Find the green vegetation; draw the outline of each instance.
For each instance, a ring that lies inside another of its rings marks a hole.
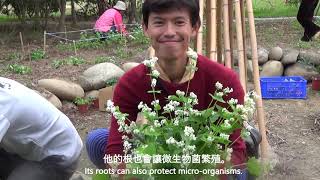
[[[77,97],[74,99],[74,103],[77,105],[91,104],[89,103],[91,103],[91,99],[89,98],[85,98]]]
[[[33,50],[31,53],[31,60],[36,60],[34,61],[40,60],[44,58],[45,58],[45,52],[41,49],[35,49],[37,50]]]
[[[118,82],[118,78],[116,77],[114,77],[106,81],[106,86],[113,86]]]
[[[117,63],[116,60],[117,59],[113,56],[99,56],[98,58],[97,56],[94,63],[96,64],[108,62],[115,64]]]
[[[65,64],[64,60],[54,60],[51,65],[52,65],[53,68],[57,69],[64,65]]]
[[[70,65],[77,66],[83,64],[87,63],[86,62],[82,57],[79,57],[71,56],[67,58],[62,60],[54,60],[51,64],[52,67],[56,69],[57,69],[64,65]]]
[[[9,16],[1,14],[0,15],[0,23],[7,22],[11,22],[18,21],[18,18],[15,16]]]
[[[70,57],[64,60],[66,64],[71,65],[77,66],[81,64],[84,64],[85,62],[85,60],[84,59],[80,57],[70,56]]]
[[[295,3],[294,2],[292,3],[285,4],[284,0],[253,0],[253,6],[254,16],[257,17],[295,17],[297,14],[299,5]]]
[[[17,52],[13,52],[9,54],[8,54],[6,58],[6,60],[11,61],[16,61],[20,60],[22,56],[21,55],[21,54]]]
[[[16,64],[10,64],[8,67],[9,70],[15,73],[20,74],[28,74],[32,72],[32,69],[30,67],[22,65]]]

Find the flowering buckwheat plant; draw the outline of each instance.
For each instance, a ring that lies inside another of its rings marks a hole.
[[[197,174],[178,173],[178,169],[196,169],[201,170],[199,175],[211,180],[216,173],[204,173],[204,169],[213,169],[221,167],[231,167],[230,163],[233,143],[229,140],[229,136],[237,129],[242,129],[241,136],[248,136],[250,133],[243,127],[247,120],[255,112],[255,104],[253,98],[254,93],[248,93],[245,97],[245,101],[243,105],[238,104],[238,99],[231,99],[225,103],[224,97],[233,92],[233,88],[225,87],[219,82],[215,83],[216,91],[211,94],[212,99],[210,104],[207,109],[200,111],[193,108],[198,102],[197,95],[192,92],[185,92],[178,90],[175,95],[171,95],[167,97],[167,104],[161,108],[158,98],[156,100],[156,94],[162,92],[155,89],[160,73],[154,68],[157,58],[156,57],[146,60],[142,63],[150,68],[151,88],[149,92],[154,95],[154,99],[150,105],[141,101],[137,108],[140,110],[147,123],[139,124],[126,118],[128,115],[120,112],[118,107],[114,106],[113,102],[108,101],[107,108],[117,120],[119,127],[118,131],[124,134],[122,138],[123,142],[125,156],[131,155],[132,161],[127,160],[126,163],[128,169],[140,168],[147,169],[146,173],[141,173],[133,176],[145,179],[157,178],[169,174],[154,173],[153,169],[167,169],[171,170],[176,169],[175,173],[170,174],[178,179],[193,179]],[[197,53],[189,49],[187,54],[191,63],[186,67],[195,72],[196,70]],[[221,103],[229,105],[227,108],[219,106]],[[134,158],[141,158],[140,161],[133,161]]]

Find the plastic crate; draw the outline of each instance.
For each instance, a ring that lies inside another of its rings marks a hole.
[[[267,99],[305,99],[307,94],[306,95],[307,89],[307,82],[303,77],[299,76],[278,76],[274,77],[261,77],[260,80],[262,98]]]

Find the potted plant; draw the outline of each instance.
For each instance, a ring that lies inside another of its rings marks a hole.
[[[74,102],[78,107],[78,109],[80,113],[84,113],[88,111],[90,103],[91,103],[91,100],[87,98],[76,97],[74,101]]]
[[[98,97],[89,97],[89,99],[90,99],[92,103],[91,104],[95,109],[99,109],[99,101]]]

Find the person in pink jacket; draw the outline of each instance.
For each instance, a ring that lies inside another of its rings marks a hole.
[[[113,8],[107,10],[100,16],[96,22],[94,27],[95,31],[99,33],[101,36],[105,37],[110,32],[115,32],[120,33],[124,35],[126,35],[128,34],[126,30],[125,26],[123,23],[123,18],[122,16],[124,12],[126,9],[126,4],[122,1],[118,1],[114,7],[113,5]]]

